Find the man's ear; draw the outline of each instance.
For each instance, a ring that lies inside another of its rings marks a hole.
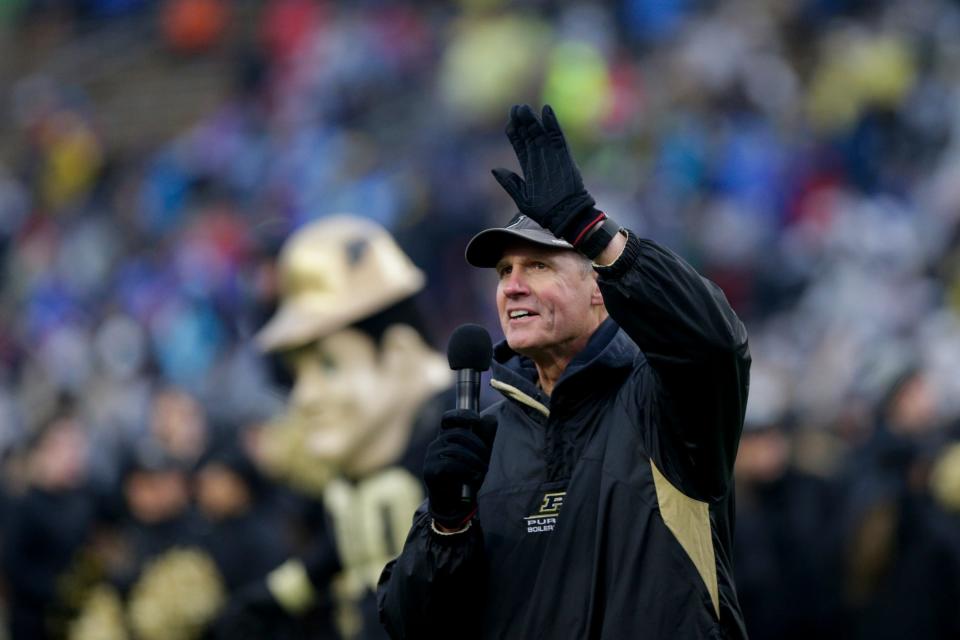
[[[601,306],[605,305],[602,294],[597,281],[594,277],[593,285],[593,289],[591,293],[591,305],[595,306],[599,305]]]

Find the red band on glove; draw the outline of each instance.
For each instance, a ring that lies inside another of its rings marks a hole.
[[[607,218],[606,214],[602,212],[599,212],[598,216],[582,229],[571,244],[575,247],[579,244],[592,228]]]

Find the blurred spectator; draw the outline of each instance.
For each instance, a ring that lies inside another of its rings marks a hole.
[[[193,396],[181,389],[171,387],[155,391],[152,398],[149,427],[149,437],[163,452],[185,468],[192,467],[199,459],[208,446],[210,437],[209,428],[204,410]]]
[[[2,560],[9,600],[9,632],[12,640],[63,637],[70,604],[62,588],[65,575],[71,570],[80,549],[87,541],[96,513],[96,498],[86,485],[88,436],[85,427],[70,408],[64,408],[34,433],[25,453],[26,485],[22,494],[15,497],[5,510]]]
[[[895,638],[912,633],[931,638],[955,637],[960,631],[960,621],[955,604],[960,595],[960,564],[953,551],[955,542],[937,525],[942,516],[929,491],[929,474],[933,458],[941,443],[933,410],[935,405],[932,389],[925,374],[906,364],[890,384],[878,408],[875,432],[863,446],[852,452],[852,459],[844,466],[846,498],[843,510],[843,587],[849,617],[844,635],[854,638]],[[930,595],[922,601],[909,600],[909,595],[921,588]]]
[[[119,519],[107,525],[108,530],[99,534],[104,538],[91,552],[99,553],[98,564],[102,567],[103,579],[89,588],[79,615],[71,624],[69,637],[78,640],[91,640],[97,637],[193,640],[199,638],[218,611],[225,597],[224,585],[215,563],[200,547],[201,528],[199,519],[191,504],[190,478],[184,464],[154,443],[142,443],[129,452],[121,481],[125,508]]]
[[[825,479],[811,474],[797,467],[793,458],[789,415],[784,411],[788,404],[782,381],[764,367],[754,365],[751,375],[751,395],[735,468],[737,509],[735,545],[737,591],[750,637],[758,640],[823,637],[839,637],[841,603],[836,489]]]
[[[222,38],[228,17],[228,4],[220,0],[166,0],[162,10],[162,29],[170,47],[178,53],[191,54],[205,51],[216,45],[218,40]]]
[[[180,545],[188,545],[196,541],[198,533],[198,522],[190,503],[189,476],[184,464],[154,444],[142,443],[132,453],[122,477],[122,489],[125,501],[125,516],[121,525],[124,529],[123,538],[129,544],[130,558],[112,574],[112,579],[124,594],[132,587],[147,560],[162,553],[167,548]]]
[[[212,444],[201,459],[194,477],[197,504],[205,522],[200,542],[215,561],[229,593],[233,593],[240,587],[261,578],[287,558],[293,550],[289,533],[275,512],[263,503],[265,480],[234,434],[222,436],[219,442]]]

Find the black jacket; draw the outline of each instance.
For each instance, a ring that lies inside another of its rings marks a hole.
[[[732,471],[747,397],[749,363],[746,332],[718,288],[669,251],[631,235],[623,254],[612,267],[598,268],[600,285],[610,316],[566,369],[549,398],[538,392],[535,365],[501,344],[496,348],[492,385],[508,398],[488,409],[500,419],[490,467],[480,492],[478,518],[466,533],[442,537],[432,532],[428,513],[421,507],[400,557],[385,568],[378,593],[382,620],[394,638],[466,637],[497,638],[738,638],[746,636],[732,580],[731,542],[733,523]]]
[[[95,517],[95,496],[87,487],[54,492],[32,487],[26,494],[18,498],[8,507],[7,518],[3,521],[2,570],[7,583],[10,615],[9,628],[11,640],[42,640],[53,635],[51,626],[62,623],[62,618],[70,613],[62,588],[62,579],[73,570],[77,554],[87,539]]]

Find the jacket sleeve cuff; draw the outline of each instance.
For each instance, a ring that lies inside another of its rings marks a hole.
[[[594,263],[594,268],[601,278],[608,280],[614,280],[619,278],[635,264],[640,257],[641,247],[638,237],[631,231],[627,230],[627,241],[621,254],[616,261],[609,265],[605,266]]]
[[[472,525],[472,520],[467,520],[466,524],[456,530],[448,531],[444,531],[438,528],[435,520],[431,518],[430,525],[432,532],[436,535],[445,537],[448,536],[454,536],[462,534],[468,531]]]

